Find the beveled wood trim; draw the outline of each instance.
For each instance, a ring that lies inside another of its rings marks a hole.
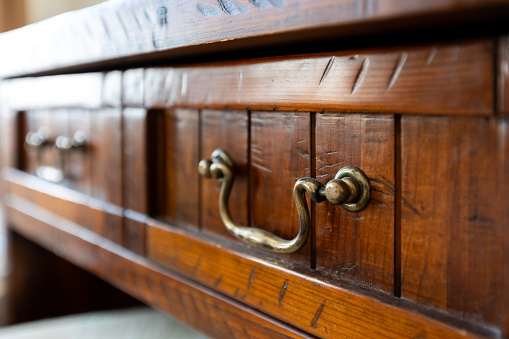
[[[138,102],[139,106],[160,108],[171,106],[202,108],[222,108],[263,110],[372,112],[424,114],[469,114],[488,115],[493,114],[493,62],[494,44],[492,40],[481,40],[476,42],[388,49],[384,51],[353,51],[279,59],[260,59],[241,63],[172,68],[151,68],[142,73],[136,70],[132,71],[144,76],[145,96],[144,102]]]
[[[88,108],[119,107],[122,95],[122,105],[129,107],[160,108],[179,107],[192,108],[272,110],[293,111],[322,111],[427,114],[461,114],[490,115],[494,113],[494,61],[495,45],[492,39],[483,39],[475,42],[390,49],[374,51],[353,51],[285,58],[258,59],[234,63],[203,64],[191,67],[137,69],[124,71],[120,85],[120,73],[96,73],[10,80],[3,84],[5,103],[12,109],[31,109],[43,107],[83,107]]]
[[[197,284],[172,272],[162,269],[143,258],[94,233],[87,230],[23,198],[11,195],[6,198],[6,216],[12,229],[69,261],[109,282],[114,286],[192,327],[214,338],[237,337],[243,336],[257,338],[312,338],[308,334],[304,333],[252,309]]]
[[[0,45],[3,51],[10,51],[0,55],[0,77],[17,76],[61,69],[74,71],[102,67],[120,67],[144,60],[167,60],[172,57],[195,55],[203,53],[232,51],[241,48],[267,46],[279,46],[285,43],[299,43],[318,39],[407,30],[413,28],[424,28],[461,21],[470,23],[490,19],[507,18],[508,3],[504,0],[417,0],[413,1],[319,0],[209,0],[187,1],[167,0],[163,1],[133,0],[128,1],[116,0],[81,10],[68,13],[0,36]],[[148,56],[139,55],[153,53]]]

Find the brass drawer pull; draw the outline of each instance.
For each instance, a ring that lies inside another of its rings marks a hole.
[[[36,175],[43,179],[56,183],[61,182],[65,179],[66,167],[66,158],[70,150],[75,150],[84,151],[86,147],[86,134],[82,131],[77,131],[74,135],[72,139],[65,136],[58,136],[53,144],[49,140],[49,129],[42,127],[36,132],[29,132],[26,137],[25,146],[28,151],[35,154],[34,164]],[[51,146],[56,155],[57,167],[42,165],[43,161],[43,149]]]
[[[338,204],[347,210],[353,212],[359,212],[365,209],[369,203],[370,197],[370,183],[366,175],[358,168],[351,166],[343,167],[330,182],[325,186],[315,179],[311,178],[301,178],[295,184],[293,190],[294,199],[298,212],[300,224],[299,234],[293,239],[287,240],[261,229],[236,225],[229,214],[228,201],[234,179],[233,170],[233,161],[226,151],[217,148],[212,154],[210,159],[204,159],[200,161],[198,169],[201,176],[205,178],[212,178],[222,184],[219,199],[219,209],[221,218],[227,230],[234,236],[250,246],[272,253],[292,253],[298,251],[307,241],[310,231],[310,217],[305,196],[306,191],[311,199],[317,203],[327,200],[333,204]]]

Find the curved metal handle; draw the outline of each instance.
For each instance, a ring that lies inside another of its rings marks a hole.
[[[212,154],[210,159],[205,159],[199,162],[199,172],[202,177],[213,178],[218,182],[222,183],[219,199],[219,209],[221,218],[227,230],[234,236],[250,246],[273,253],[292,253],[298,251],[307,241],[310,231],[310,217],[305,196],[306,191],[311,199],[317,203],[327,200],[334,204],[339,204],[349,211],[360,212],[369,205],[370,193],[369,180],[361,170],[352,166],[348,166],[340,170],[334,179],[329,182],[325,188],[318,180],[311,178],[301,178],[294,184],[293,194],[299,217],[300,227],[298,235],[293,239],[289,240],[283,239],[271,233],[261,229],[237,225],[231,218],[228,207],[228,200],[234,180],[233,169],[233,161],[226,151],[217,148]]]

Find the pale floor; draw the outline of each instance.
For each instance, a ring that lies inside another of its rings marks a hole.
[[[138,307],[129,309],[88,313],[43,320],[0,328],[0,338],[7,339],[124,339],[207,339],[203,335],[188,328],[177,321],[161,313],[147,307]]]

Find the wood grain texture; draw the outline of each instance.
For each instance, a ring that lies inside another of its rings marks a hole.
[[[507,118],[500,121],[499,130],[500,135],[503,141],[502,147],[499,147],[499,152],[501,168],[500,174],[501,192],[508,192],[509,190],[509,127]],[[504,237],[503,271],[503,286],[505,287],[509,286],[509,207],[509,199],[507,194],[501,194],[501,218],[503,227]],[[502,325],[501,327],[504,335],[509,337],[509,289],[503,287],[502,312]]]
[[[311,336],[219,294],[211,291],[183,277],[162,269],[140,256],[134,254],[82,228],[76,224],[44,209],[39,206],[21,198],[10,199],[8,217],[14,229],[30,239],[51,250],[82,268],[87,270],[142,301],[162,311],[213,338],[311,338]]]
[[[284,239],[294,239],[299,232],[300,226],[299,218],[293,196],[293,187],[296,181],[302,178],[311,176],[311,113],[290,113],[262,112],[252,111],[251,115],[250,170],[250,186],[251,226],[266,230]],[[307,267],[311,267],[311,239],[306,245],[296,253],[285,255],[277,255],[302,263]]]
[[[146,249],[145,225],[146,221],[146,215],[130,210],[124,210],[123,226],[122,233],[122,245],[126,248],[140,255],[145,255]]]
[[[155,68],[145,70],[145,106],[164,107],[171,106],[251,108],[261,110],[267,109],[274,110],[358,111],[363,112],[457,114],[493,114],[493,57],[494,45],[492,40],[481,40],[476,42],[445,45],[435,45],[371,51],[352,51],[310,56],[301,56],[284,59],[263,59],[230,64],[206,65],[189,68]]]
[[[273,1],[223,0],[219,1],[207,0],[186,1],[168,0],[157,2],[146,0],[111,1],[86,9],[61,15],[52,19],[0,36],[0,45],[17,53],[3,53],[0,57],[0,77],[19,75],[71,67],[86,64],[121,67],[137,60],[132,56],[159,51],[151,59],[166,60],[170,57],[195,55],[199,53],[222,50],[226,51],[240,48],[281,45],[286,42],[300,43],[312,40],[392,31],[431,27],[441,23],[458,22],[452,12],[466,22],[481,22],[487,19],[507,18],[508,3],[503,0],[441,0],[402,2],[398,1],[330,0],[281,0]],[[398,22],[398,26],[387,24],[391,21]],[[19,44],[19,40],[32,43]],[[39,55],[35,61],[31,55]],[[80,35],[83,39],[73,39]]]
[[[149,220],[147,227],[147,254],[148,258],[223,294],[299,328],[319,337],[347,337],[352,338],[377,337],[403,338],[414,337],[451,337],[472,335],[468,330],[457,331],[449,327],[455,320],[449,319],[437,322],[403,307],[392,306],[375,298],[357,293],[350,287],[345,288],[321,275],[306,271],[288,269],[281,259],[273,262],[254,257],[241,248],[237,250],[230,249],[223,243],[217,243],[209,239],[202,239],[180,230]]]
[[[497,109],[498,113],[507,116],[509,113],[509,36],[504,36],[498,39],[498,50],[497,59],[498,63],[497,68]]]
[[[402,117],[401,125],[402,165],[401,237],[402,241],[402,296],[445,310],[469,320],[499,325],[502,308],[503,277],[502,273],[504,238],[501,216],[501,205],[501,184],[497,181],[501,174],[500,153],[504,142],[499,133],[498,119],[437,117]]]
[[[197,169],[199,158],[199,114],[198,110],[177,109],[165,111],[165,130],[158,147],[164,147],[164,158],[157,161],[165,161],[164,177],[160,178],[161,182],[155,184],[159,185],[164,184],[163,200],[164,204],[158,214],[162,218],[166,220],[173,225],[184,227],[199,228],[199,184],[200,178]]]
[[[394,170],[395,166],[394,149],[394,136],[395,132],[394,119],[392,115],[378,116],[362,114],[316,114],[316,178],[324,184],[333,179],[338,170],[346,166],[357,166],[371,179],[372,195],[368,208],[360,213],[350,213],[338,206],[324,202],[316,205],[317,249],[316,260],[318,269],[330,275],[345,279],[390,293],[394,292],[394,210],[395,188]]]
[[[147,111],[143,109],[129,108],[123,109],[122,124],[122,147],[123,151],[122,156],[123,190],[123,207],[141,213],[148,214],[148,156]]]
[[[102,109],[104,110],[91,111],[91,118],[89,151],[92,158],[92,163],[91,180],[92,184],[91,191],[93,197],[100,199],[118,206],[122,206],[123,202],[122,167],[122,128],[121,123],[122,115],[122,111],[118,109]]]
[[[235,167],[234,172],[235,178],[228,204],[232,218],[237,224],[245,226],[250,225],[248,204],[249,188],[248,178],[249,168],[248,160],[249,156],[248,145],[249,121],[248,111],[238,111],[202,110],[201,115],[201,136],[200,159],[209,159],[213,151],[218,148],[225,150],[232,157]],[[202,229],[208,231],[234,239],[226,229],[220,217],[218,203],[221,184],[212,179],[201,179],[200,210]]]
[[[91,168],[92,160],[88,145],[85,145],[85,150],[73,150],[69,152],[67,157],[66,172],[70,187],[86,194],[90,194],[91,190]],[[68,123],[66,136],[72,139],[76,132],[84,132],[87,139],[90,137],[90,112],[87,110],[78,110],[74,109],[68,111]]]

